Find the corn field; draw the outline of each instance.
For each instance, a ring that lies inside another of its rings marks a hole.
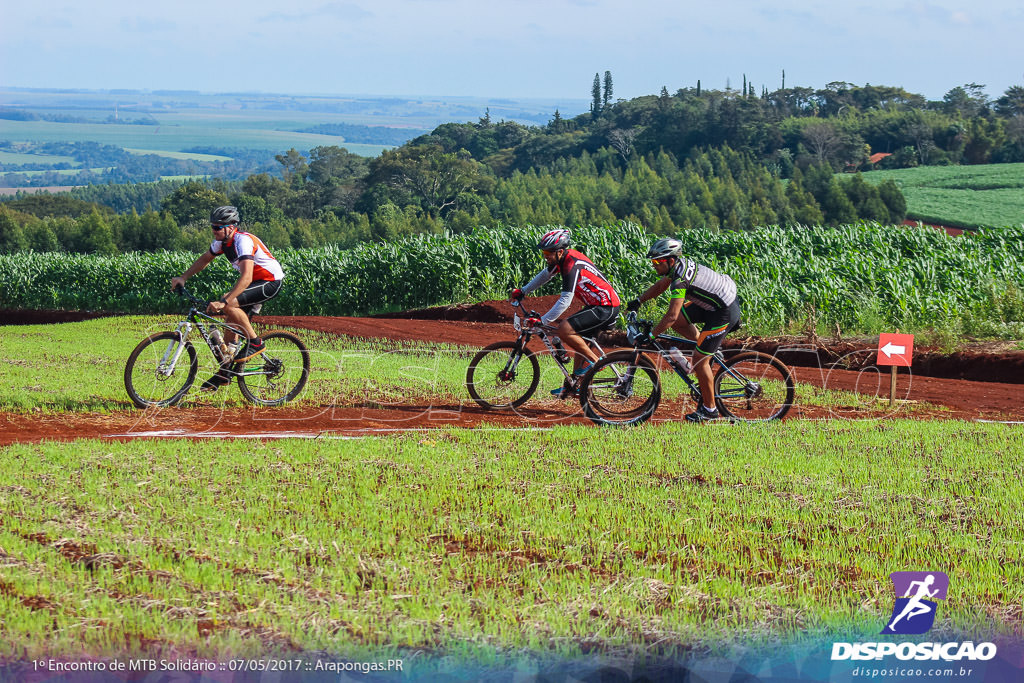
[[[865,223],[838,227],[764,228],[736,232],[687,231],[679,236],[689,257],[732,276],[738,282],[748,329],[764,332],[779,330],[812,316],[819,324],[869,332],[886,327],[911,331],[970,319],[996,334],[1024,336],[1024,227],[987,230],[954,238],[931,228],[901,228]],[[283,315],[355,315],[502,298],[510,287],[524,283],[543,266],[535,245],[538,236],[551,226],[497,227],[456,235],[421,235],[390,243],[367,243],[346,251],[332,246],[277,253],[287,275],[282,293],[267,306],[267,313]],[[0,257],[0,308],[99,310],[127,313],[174,313],[182,310],[182,303],[168,291],[169,279],[185,270],[197,254],[164,251],[107,257],[59,253],[27,253]],[[654,282],[655,275],[644,255],[652,238],[640,225],[626,224],[574,228],[574,245],[592,258],[627,300]],[[189,283],[199,296],[217,298],[230,288],[236,276],[221,258]],[[556,293],[559,283],[553,280],[542,293]]]

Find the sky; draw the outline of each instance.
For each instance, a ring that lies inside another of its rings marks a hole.
[[[170,2],[35,0],[31,3],[8,1],[0,25],[0,86],[48,88],[239,91],[289,94],[455,96],[590,100],[594,73],[612,72],[613,97],[627,99],[700,84],[707,89],[740,88],[744,77],[758,89],[786,87],[823,88],[829,81],[898,86],[936,101],[953,87],[976,82],[994,99],[1012,85],[1024,85],[1024,4],[1017,0],[845,0],[716,0],[196,0]]]

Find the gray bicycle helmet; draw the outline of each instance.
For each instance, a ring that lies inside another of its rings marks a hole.
[[[672,238],[661,238],[654,242],[649,249],[647,255],[647,259],[661,259],[673,257],[680,257],[682,254],[682,245],[679,240]]]
[[[210,219],[211,224],[216,225],[236,225],[240,223],[240,216],[235,206],[221,206],[216,208],[211,212]]]
[[[546,251],[555,251],[568,248],[571,242],[571,234],[568,229],[560,228],[548,232],[543,235],[537,245],[537,248]]]

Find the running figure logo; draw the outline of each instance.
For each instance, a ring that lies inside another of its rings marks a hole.
[[[937,600],[944,600],[947,596],[949,581],[948,576],[942,572],[893,572],[890,576],[893,582],[896,597],[892,615],[882,634],[903,634],[907,635],[924,633],[932,627],[936,614]]]

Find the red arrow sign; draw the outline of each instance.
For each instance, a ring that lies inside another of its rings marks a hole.
[[[880,335],[876,364],[880,366],[899,366],[910,367],[912,363],[913,345],[913,334],[904,334],[884,333]]]

